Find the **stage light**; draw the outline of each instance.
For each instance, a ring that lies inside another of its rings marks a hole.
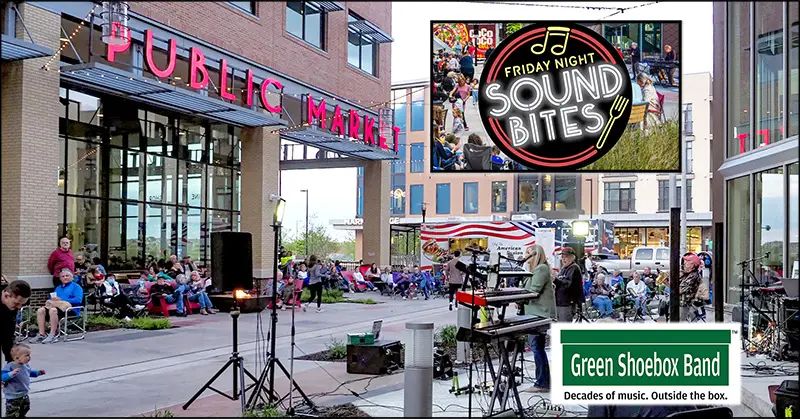
[[[274,220],[274,225],[278,226],[282,225],[282,222],[284,215],[286,203],[285,199],[278,197],[277,202],[275,207]]]
[[[576,220],[572,222],[572,235],[578,237],[585,237],[589,235],[590,231],[589,221],[580,220]]]

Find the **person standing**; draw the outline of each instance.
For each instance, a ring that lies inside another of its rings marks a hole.
[[[75,260],[70,248],[71,242],[69,238],[65,236],[59,240],[59,247],[51,253],[47,263],[48,271],[51,273],[54,287],[61,285],[60,274],[61,270],[66,268],[73,273],[75,272]]]
[[[630,47],[628,51],[631,57],[632,69],[632,75],[635,80],[638,73],[638,65],[641,60],[641,53],[637,43],[633,42]]]
[[[572,322],[576,309],[583,299],[583,290],[582,277],[580,269],[576,262],[577,257],[575,251],[569,247],[565,247],[561,252],[561,259],[562,267],[555,281],[555,291],[557,320],[560,322]]]
[[[455,45],[453,46],[453,50],[456,55],[460,55],[462,53],[463,47],[459,41],[456,41]]]
[[[475,70],[474,65],[474,60],[471,54],[467,51],[465,51],[460,58],[459,65],[461,70],[461,74],[466,78],[466,80],[471,82],[474,77]]]
[[[449,298],[449,310],[453,311],[454,296],[456,291],[464,288],[464,274],[467,270],[466,265],[460,260],[461,254],[461,250],[456,250],[453,255],[453,258],[445,264],[445,269],[448,280],[449,288],[448,292]]]
[[[691,311],[692,305],[695,299],[702,280],[699,273],[699,268],[701,264],[700,258],[695,254],[691,253],[683,257],[683,267],[680,279],[679,295],[680,305],[680,322],[689,321],[688,317]]]
[[[308,276],[308,280],[310,292],[310,299],[303,308],[305,312],[316,296],[317,304],[317,313],[324,311],[321,307],[322,297],[322,291],[321,264],[318,263],[317,255],[310,255],[308,262],[309,273]]]
[[[11,349],[14,345],[17,316],[20,310],[27,302],[31,295],[31,290],[30,286],[27,282],[20,280],[16,280],[6,284],[0,285],[0,297],[2,304],[0,304],[0,345],[6,362],[12,362]]]
[[[552,318],[556,318],[556,303],[553,285],[552,270],[548,262],[545,251],[541,245],[535,243],[531,248],[531,256],[528,262],[528,269],[534,274],[524,279],[523,286],[527,291],[539,294],[538,298],[524,305],[524,314]],[[535,365],[535,385],[525,392],[548,392],[550,388],[550,378],[549,363],[545,349],[546,334],[542,333],[528,335],[528,343],[533,353]]]
[[[675,87],[674,78],[674,73],[676,72],[677,68],[674,63],[676,60],[676,56],[674,51],[670,45],[665,45],[664,49],[666,53],[664,57],[664,61],[666,61],[669,67],[667,70],[668,76],[668,80],[670,87]]]

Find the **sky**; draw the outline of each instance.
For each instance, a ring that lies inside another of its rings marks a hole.
[[[654,4],[650,2],[524,2],[394,2],[392,6],[392,83],[429,78],[430,29],[426,23],[431,20],[457,20],[461,21],[480,20],[514,21],[543,19],[548,20],[566,19],[571,20],[678,20],[683,21],[683,39],[680,46],[682,55],[682,70],[686,73],[712,72],[713,46],[713,15],[711,2],[686,3],[678,2],[661,2]],[[311,223],[328,225],[328,230],[334,237],[342,239],[348,236],[346,232],[333,230],[328,224],[331,219],[355,218],[356,209],[356,168],[341,169],[295,170],[282,172],[281,194],[287,201],[287,209],[284,218],[284,226],[290,230],[303,229],[305,225],[305,194],[298,191],[309,188],[309,214],[316,217]],[[605,19],[614,11],[535,6],[529,4],[605,7],[618,8],[645,5]],[[422,10],[425,14],[424,19],[420,15]]]

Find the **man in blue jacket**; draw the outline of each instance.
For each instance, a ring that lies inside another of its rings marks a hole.
[[[38,335],[30,339],[30,343],[53,343],[58,342],[59,328],[60,320],[65,317],[70,307],[75,307],[82,306],[83,300],[83,290],[81,286],[73,281],[74,277],[73,273],[68,269],[65,268],[60,271],[59,276],[61,284],[55,288],[55,296],[46,302],[45,306],[37,309],[37,320],[39,331]],[[50,334],[45,336],[45,326],[48,321],[50,322]],[[79,310],[72,310],[76,316],[80,314]]]

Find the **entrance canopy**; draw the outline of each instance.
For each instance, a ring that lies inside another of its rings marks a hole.
[[[194,115],[218,122],[244,127],[277,126],[287,126],[286,122],[279,118],[234,104],[204,96],[199,93],[181,88],[104,64],[95,62],[61,67],[61,79],[68,83],[108,94],[186,114]]]
[[[293,130],[282,131],[280,135],[282,139],[337,153],[357,159],[368,160],[393,160],[397,159],[397,155],[389,150],[384,150],[364,143],[359,141],[350,141],[345,137],[336,135],[325,130],[320,129],[314,125],[309,127]]]
[[[53,51],[50,49],[32,42],[28,42],[22,39],[16,38],[2,33],[2,61],[4,62],[45,57],[53,55]]]

